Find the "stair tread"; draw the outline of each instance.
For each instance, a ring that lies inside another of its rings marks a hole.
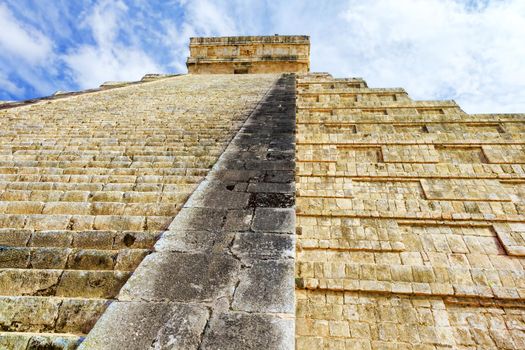
[[[11,247],[58,247],[84,249],[102,249],[106,250],[131,249],[150,249],[163,231],[142,231],[90,230],[81,231],[61,230],[37,230],[9,228],[0,228],[0,246]]]
[[[84,270],[133,271],[147,254],[151,253],[151,249],[128,249],[112,250],[90,249],[47,247],[0,247],[0,269],[6,269],[10,268],[19,269],[43,269]]]
[[[93,298],[91,297],[111,299],[115,297],[122,286],[130,276],[130,272],[124,271],[102,270],[73,270],[51,269],[15,269],[5,268],[0,270],[0,295],[8,296],[25,295],[36,295]]]
[[[27,332],[38,334],[48,334],[52,336],[59,336],[66,333],[69,336],[84,335],[89,331],[99,317],[107,307],[111,301],[106,299],[97,299],[53,297],[15,296],[0,296],[0,314],[4,315],[0,319],[1,334],[13,335],[16,334],[27,334]]]

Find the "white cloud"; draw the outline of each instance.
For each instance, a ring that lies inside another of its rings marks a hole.
[[[183,28],[177,28],[177,25],[171,21],[166,20],[162,22],[163,34],[162,40],[166,48],[170,53],[170,61],[168,64],[169,68],[173,69],[177,72],[186,72],[185,58],[189,55],[189,50],[188,45],[189,41],[189,37],[196,35],[194,29],[184,23],[181,27]]]
[[[461,2],[449,0],[402,0],[396,1],[376,0],[364,2],[350,1],[341,18],[344,30],[348,34],[348,39],[341,42],[338,59],[353,62],[352,72],[357,72],[369,80],[370,85],[404,86],[414,98],[422,99],[443,98],[455,98],[467,112],[525,111],[525,64],[525,47],[521,43],[525,42],[525,2],[519,0],[487,3],[484,7],[470,8]]]
[[[185,6],[186,11],[187,21],[193,24],[194,30],[201,35],[234,35],[238,32],[236,24],[233,18],[229,15],[227,6],[217,6],[217,4],[211,1],[203,0],[196,0],[189,3],[192,6]],[[238,18],[236,20],[242,20],[244,19]]]
[[[51,40],[47,38],[44,34],[30,27],[18,22],[12,13],[6,5],[0,3],[0,22],[2,25],[0,32],[0,50],[4,51],[3,55],[9,55],[28,62],[30,64],[41,64],[48,60],[53,48]]]
[[[306,34],[311,36],[311,66],[313,71],[327,71],[339,77],[360,76],[365,78],[371,87],[404,87],[415,99],[455,99],[468,112],[525,112],[525,29],[525,0],[486,1],[482,0],[381,0],[314,1],[290,0],[285,2],[267,3],[264,13],[263,34]],[[239,13],[243,1],[222,1],[218,7],[227,8],[226,12],[235,14],[237,27],[240,32],[253,27],[247,24],[246,18],[253,20],[253,12],[261,10],[250,1],[251,8]]]
[[[24,93],[24,89],[18,86],[8,79],[7,75],[4,72],[0,71],[0,89],[1,91],[6,92],[12,95],[19,95],[23,93]]]
[[[0,4],[0,21],[6,29],[0,32],[0,47],[6,54],[0,56],[5,76],[17,76],[40,93],[65,82],[59,89],[94,87],[107,80],[134,80],[149,72],[171,71],[185,73],[189,36],[304,34],[311,36],[311,66],[313,71],[327,71],[338,77],[362,76],[373,87],[404,87],[415,99],[454,99],[468,112],[525,112],[525,0],[333,0],[321,1],[289,0],[282,2],[251,0],[168,0],[157,2],[142,0],[102,0],[73,4],[65,0],[56,0],[55,9],[49,13],[44,6],[32,6],[28,0],[7,0],[11,10],[18,14],[16,19],[6,6]],[[21,20],[29,21],[23,8],[30,8],[30,25]]]
[[[237,3],[232,2],[227,3],[215,1],[201,0],[188,1],[184,0],[179,0],[172,3],[176,6],[180,7],[183,13],[183,18],[174,19],[166,18],[162,21],[163,35],[163,40],[167,49],[171,52],[171,61],[168,66],[178,72],[186,72],[185,60],[189,53],[188,45],[190,36],[220,36],[239,35],[240,28],[245,21],[247,13],[243,13],[243,21],[239,21],[240,17],[235,16],[230,10],[237,7]]]
[[[122,17],[127,13],[128,8],[123,1],[118,1],[102,0],[94,7],[92,12],[85,20],[83,24],[88,26],[91,30],[92,34],[97,45],[105,48],[109,47],[110,48],[114,43],[120,29],[120,25],[125,18]]]
[[[124,2],[104,0],[99,2],[81,24],[91,30],[95,45],[81,45],[61,57],[69,69],[72,79],[82,88],[90,88],[95,87],[106,81],[115,80],[139,80],[145,73],[163,72],[163,70],[150,55],[146,54],[145,49],[131,44],[127,45],[119,40],[119,35],[127,30],[126,26],[128,8]]]
[[[162,72],[162,70],[150,57],[140,50],[131,48],[121,47],[117,47],[113,49],[104,49],[99,47],[89,46],[85,46],[81,47],[73,53],[64,57],[64,60],[73,74],[73,79],[78,83],[81,88],[92,88],[97,86],[106,81],[128,81],[140,79],[144,74],[149,73]]]

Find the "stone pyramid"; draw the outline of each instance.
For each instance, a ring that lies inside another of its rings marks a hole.
[[[78,92],[62,92],[41,99],[0,103],[0,349],[26,350],[109,349],[524,349],[525,341],[525,114],[468,115],[453,101],[413,101],[403,89],[369,88],[361,78],[338,79],[327,73],[309,73],[309,37],[277,35],[262,37],[191,38],[187,75],[148,75],[138,82],[107,82],[97,89]]]

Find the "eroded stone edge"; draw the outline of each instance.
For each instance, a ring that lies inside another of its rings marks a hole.
[[[79,349],[162,349],[166,348],[189,349],[218,349],[227,346],[231,349],[293,349],[295,328],[294,317],[295,300],[293,283],[295,246],[294,235],[294,180],[295,76],[283,75],[267,93],[247,119],[205,179],[195,191],[155,247],[156,251],[145,259],[122,289],[117,300],[108,308]]]

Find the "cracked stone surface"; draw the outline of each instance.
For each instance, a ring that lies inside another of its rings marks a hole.
[[[293,276],[294,272],[293,259],[279,260],[259,260],[255,259],[250,262],[250,267],[241,270],[239,279],[240,281],[235,293],[232,305],[233,310],[263,313],[284,313],[293,314],[294,310],[294,280],[288,276]]]
[[[122,289],[119,295],[119,300],[138,300],[190,302],[210,302],[222,295],[228,295],[227,289],[231,289],[240,266],[240,262],[232,256],[225,253],[220,254],[156,252],[146,257],[140,266]]]
[[[255,216],[252,225],[253,232],[272,232],[289,233],[291,234],[295,232],[295,211],[291,208],[257,208],[255,211]]]
[[[165,238],[156,245],[156,250],[162,252],[162,251],[181,252],[205,252],[207,253],[224,251],[231,243],[234,239],[235,233],[220,230],[216,231],[211,230],[209,231],[184,231],[167,231],[162,238]]]
[[[231,250],[236,256],[240,257],[244,260],[249,259],[267,260],[272,259],[286,259],[293,258],[295,250],[295,241],[293,235],[287,235],[270,233],[250,232],[243,232],[237,234]]]
[[[294,349],[294,270],[295,240],[294,179],[295,75],[285,75],[280,77],[248,118],[206,178],[197,188],[155,245],[155,251],[145,258],[121,290],[117,301],[111,305],[81,345],[80,349],[112,349],[119,348],[144,349]]]
[[[112,317],[102,317],[94,331],[94,336],[89,336],[82,344],[81,348],[92,349],[196,349],[201,341],[201,337],[209,316],[209,309],[203,306],[175,303],[131,302],[116,302],[111,304],[107,311]],[[122,323],[130,326],[122,328]]]
[[[265,349],[286,350],[293,349],[294,339],[294,330],[293,323],[286,319],[268,314],[251,314],[236,312],[222,312],[213,317],[210,322],[209,329],[203,340],[202,348],[212,350],[226,350]]]

